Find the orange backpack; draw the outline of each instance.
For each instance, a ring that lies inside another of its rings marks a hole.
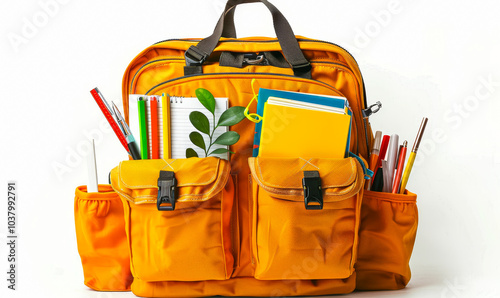
[[[416,194],[394,194],[365,191],[363,186],[367,175],[366,162],[374,138],[368,119],[371,109],[367,105],[363,79],[355,59],[343,48],[335,44],[294,35],[284,16],[267,0],[229,0],[212,36],[204,39],[176,39],[159,42],[145,49],[130,63],[124,74],[122,87],[125,116],[128,123],[130,94],[160,95],[164,93],[177,96],[194,97],[196,88],[206,88],[216,97],[228,97],[230,106],[248,106],[257,87],[346,97],[353,112],[350,150],[353,154],[343,159],[264,158],[252,156],[254,126],[246,120],[229,128],[241,136],[240,141],[231,147],[232,154],[229,162],[214,157],[204,158],[136,160],[124,161],[111,172],[111,185],[123,204],[108,204],[103,212],[98,192],[92,198],[79,187],[75,201],[78,245],[83,264],[86,284],[96,290],[131,290],[138,296],[162,297],[231,296],[279,296],[320,295],[348,293],[354,290],[397,289],[405,287],[410,278],[409,262],[416,233],[417,221]],[[233,19],[235,7],[240,3],[261,2],[271,11],[277,38],[236,38]],[[305,171],[319,172],[323,201],[323,210],[308,210],[304,208],[304,190],[302,183]],[[172,187],[172,177],[161,178],[165,171],[174,172],[176,181],[175,211],[159,211],[157,204],[161,187]],[[123,213],[121,218],[106,219],[106,214]],[[97,226],[92,222],[97,215],[104,223]],[[255,112],[256,105],[254,101],[248,108]],[[92,206],[86,202],[92,199],[98,202]],[[101,193],[104,199],[112,194]]]

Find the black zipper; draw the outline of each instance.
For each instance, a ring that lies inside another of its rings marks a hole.
[[[365,104],[364,108],[365,110],[368,106],[367,104],[366,91],[362,74],[359,65],[354,57],[348,50],[341,46],[337,44],[330,42],[322,40],[312,39],[300,39],[300,38],[296,40],[298,41],[309,42],[313,42],[324,43],[336,46],[340,48],[350,55],[357,65],[362,79],[363,91],[364,104]],[[225,40],[222,42],[261,42],[259,43],[266,42],[278,42],[278,39],[264,40],[260,41],[256,40],[250,40],[246,41],[231,39],[229,40]],[[185,41],[198,42],[202,40],[201,38],[197,39],[168,39],[160,41],[152,45],[155,45],[163,42],[174,41]]]
[[[309,42],[316,42],[330,44],[338,47],[342,49],[350,55],[356,63],[359,69],[359,66],[356,60],[353,56],[348,50],[341,46],[337,44],[330,42],[322,40],[312,39],[300,39],[300,38],[296,40],[298,41]],[[228,39],[221,42],[240,42],[259,43],[278,42],[278,39],[262,40],[246,40]],[[202,40],[201,38],[198,38],[194,39],[168,39],[157,42],[152,45],[156,45],[160,43],[171,41],[181,41],[194,42],[198,42]]]
[[[305,80],[310,81],[316,82],[329,87],[336,91],[343,96],[341,92],[334,87],[326,83],[317,80],[300,78],[293,75],[282,74],[270,73],[257,73],[235,72],[226,72],[224,73],[196,74],[179,77],[162,82],[154,86],[148,90],[145,94],[145,95],[149,95],[150,92],[155,89],[162,85],[170,83],[179,80],[187,78],[202,76],[209,75],[217,76],[220,75],[266,75],[286,77]]]
[[[133,89],[132,84],[133,84],[138,73],[144,68],[148,65],[150,65],[150,64],[162,61],[177,60],[182,60],[182,57],[180,57],[180,59],[169,58],[153,60],[148,62],[144,64],[137,70],[132,79],[130,85],[130,90],[129,92]]]
[[[337,44],[330,42],[322,40],[314,39],[302,39],[300,38],[296,40],[298,41],[309,42],[316,42],[330,44],[338,47],[342,49],[348,53],[353,59],[359,67],[359,66],[356,60],[353,56],[348,50],[341,46]],[[228,39],[221,42],[240,42],[259,43],[278,42],[278,39],[262,40],[246,40]],[[165,42],[174,41],[198,42],[202,40],[201,38],[197,38],[193,39],[168,39],[157,42],[152,45],[155,45]]]
[[[181,60],[182,58],[181,59],[171,58],[167,58],[163,59],[159,59],[150,61],[144,64],[137,70],[132,79],[130,85],[130,90],[134,90],[133,85],[135,80],[139,72],[146,67],[146,66],[157,62],[174,60]],[[347,66],[341,63],[330,62],[322,61],[311,61],[311,63],[321,63],[326,64],[337,65],[345,68],[349,68]]]
[[[199,38],[194,38],[196,39],[168,39],[157,42],[152,45],[155,45],[163,42],[174,41],[193,41],[193,42],[197,41],[201,41],[203,39]]]

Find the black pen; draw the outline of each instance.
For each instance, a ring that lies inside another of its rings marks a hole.
[[[121,129],[122,129],[126,139],[130,154],[134,160],[140,160],[141,158],[141,154],[134,137],[131,132],[129,127],[122,116],[119,110],[114,103],[115,102],[112,102],[114,111]]]
[[[384,184],[383,177],[383,170],[381,166],[377,171],[375,177],[373,178],[373,182],[371,188],[372,191],[382,192]]]

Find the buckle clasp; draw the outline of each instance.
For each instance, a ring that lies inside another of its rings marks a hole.
[[[160,171],[160,175],[158,179],[158,186],[157,209],[160,211],[171,211],[175,210],[176,189],[177,185],[177,181],[175,175],[173,171]],[[168,205],[161,205],[166,204]]]
[[[209,56],[208,54],[202,51],[195,46],[191,45],[189,49],[185,52],[185,58],[187,67],[188,66],[201,66]]]
[[[318,171],[304,171],[304,177],[302,181],[304,192],[304,196],[305,208],[308,210],[319,210],[323,209],[323,201],[321,183],[321,179]]]

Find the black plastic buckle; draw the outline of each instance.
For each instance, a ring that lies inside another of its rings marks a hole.
[[[186,65],[189,66],[201,66],[208,57],[209,55],[196,47],[192,45],[191,45],[187,51],[186,50],[185,55]]]
[[[305,209],[309,210],[319,210],[323,209],[323,201],[321,183],[321,179],[318,171],[304,171],[304,177],[302,181],[304,192]]]
[[[175,210],[175,203],[176,195],[175,195],[177,183],[175,176],[173,171],[160,171],[160,175],[158,179],[158,186],[157,209],[160,211],[170,211]],[[162,205],[163,204],[171,204],[169,205]]]

